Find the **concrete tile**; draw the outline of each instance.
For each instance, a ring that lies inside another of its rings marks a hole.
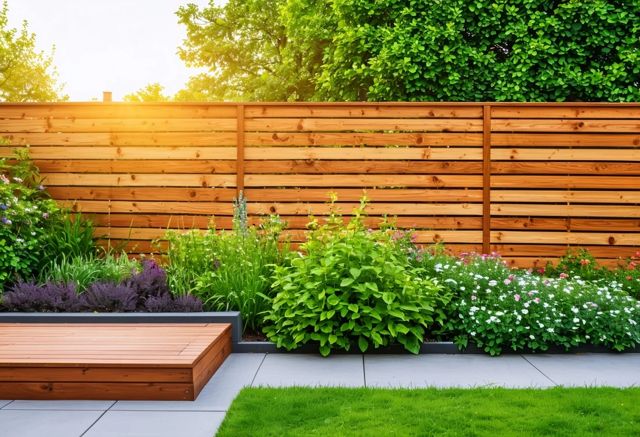
[[[85,437],[199,437],[213,437],[224,417],[224,412],[164,411],[116,411],[110,410],[86,433]]]
[[[553,384],[525,360],[520,356],[509,356],[493,357],[482,355],[367,355],[365,359],[365,372],[367,387],[477,387],[490,386],[513,387],[547,387]]]
[[[606,354],[597,353],[593,354],[565,355],[524,355],[528,360],[542,372],[559,385],[574,386],[602,386],[623,387],[640,386],[640,354],[631,353],[627,354]]]
[[[80,401],[70,400],[16,400],[4,408],[8,410],[65,410],[88,411],[99,411],[104,412],[116,401],[90,401],[86,400]]]
[[[0,400],[0,409],[1,409],[13,401],[7,400]]]
[[[268,354],[260,368],[254,382],[254,386],[343,386],[360,387],[364,386],[362,355],[335,355],[328,357],[322,357],[318,355],[304,354]]]
[[[159,410],[204,411],[226,411],[238,392],[245,386],[250,385],[266,354],[244,354],[231,354],[225,361],[203,389],[195,401],[118,401],[111,410]]]
[[[62,411],[40,410],[8,410],[4,409],[0,411],[0,434],[4,437],[75,437],[79,436],[96,421],[103,412],[95,411]]]

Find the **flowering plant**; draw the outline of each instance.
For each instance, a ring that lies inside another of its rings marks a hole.
[[[10,161],[5,158],[0,159],[0,291],[8,281],[20,276],[25,277],[31,275],[35,267],[40,264],[43,257],[41,253],[46,237],[45,229],[49,221],[60,212],[54,201],[48,198],[40,182],[38,170],[29,159],[26,151],[18,151],[15,158]]]
[[[423,257],[422,265],[431,275],[442,278],[442,283],[456,294],[449,309],[449,316],[443,332],[454,337],[454,341],[461,347],[466,347],[470,341],[492,355],[500,354],[504,349],[544,351],[553,345],[568,348],[584,344],[602,345],[618,351],[632,347],[640,342],[640,303],[626,293],[619,282],[588,281],[580,278],[562,277],[545,277],[526,271],[516,271],[509,269],[499,257],[491,256],[468,255],[458,259],[441,255]]]

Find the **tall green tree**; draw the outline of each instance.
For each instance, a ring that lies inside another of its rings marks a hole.
[[[159,83],[152,83],[147,85],[139,90],[133,93],[128,94],[123,97],[123,101],[128,102],[165,102],[171,100],[170,96],[164,94],[164,87]]]
[[[177,99],[238,100],[263,101],[267,100],[288,101],[311,99],[315,91],[315,67],[318,63],[309,62],[308,47],[292,43],[291,38],[295,38],[295,32],[288,32],[286,25],[286,0],[230,0],[223,6],[217,6],[212,0],[208,6],[201,8],[191,3],[180,8],[177,13],[180,23],[186,26],[187,37],[179,51],[180,56],[188,66],[206,68],[207,72],[194,77],[183,92],[178,94]]]
[[[640,101],[640,0],[438,0],[431,1],[361,0],[332,0],[337,29],[325,55],[318,89],[320,98],[331,100],[512,101]]]
[[[8,20],[8,4],[5,0],[0,10],[0,101],[22,102],[33,101],[53,101],[67,99],[62,93],[62,89],[57,80],[57,73],[53,63],[52,54],[47,54],[36,49],[35,34],[29,32],[26,20],[20,29],[10,28]]]

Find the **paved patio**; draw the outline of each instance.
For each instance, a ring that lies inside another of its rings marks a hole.
[[[558,385],[569,386],[606,386],[621,387],[640,386],[640,354],[522,355],[512,355],[493,358],[482,355],[338,355],[327,358],[298,354],[232,354],[205,387],[196,401],[0,401],[0,434],[5,437],[76,437],[80,436],[95,437],[111,436],[116,437],[210,437],[214,435],[232,401],[243,386],[289,386],[293,385],[365,387],[471,387],[498,386],[518,388],[531,387],[544,388]]]

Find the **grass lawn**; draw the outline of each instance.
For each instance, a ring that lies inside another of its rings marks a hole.
[[[246,388],[235,399],[219,431],[218,436],[476,436],[587,436],[591,435],[620,436],[640,436],[640,389],[583,388],[523,389],[514,390],[494,388],[472,389],[358,389],[336,388]]]

